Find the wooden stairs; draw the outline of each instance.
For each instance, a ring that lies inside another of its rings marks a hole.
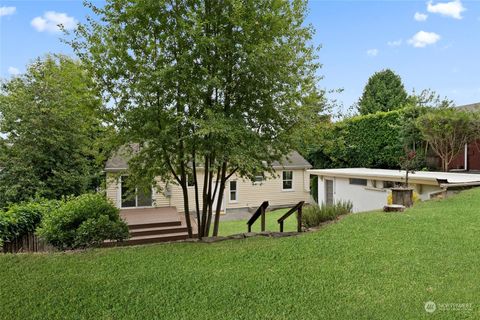
[[[183,240],[188,239],[188,232],[184,216],[179,214],[175,207],[166,207],[164,208],[155,208],[129,209],[121,210],[120,216],[127,222],[129,229],[130,237],[127,241],[121,242],[113,242],[109,241],[105,242],[105,246],[116,246],[137,245],[155,243]],[[195,238],[197,235],[197,228],[194,220],[192,217],[192,227]]]

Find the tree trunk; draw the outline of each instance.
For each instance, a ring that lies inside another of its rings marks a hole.
[[[213,235],[214,237],[218,236],[219,226],[220,215],[223,199],[224,192],[226,183],[226,175],[227,163],[223,162],[221,171],[220,184],[218,199],[217,205],[216,208],[216,213],[215,217]]]
[[[193,236],[191,222],[189,208],[189,203],[188,190],[187,179],[185,169],[185,164],[182,163],[180,170],[181,170],[181,185],[183,194],[184,206],[184,212],[187,229],[189,238],[192,238]]]

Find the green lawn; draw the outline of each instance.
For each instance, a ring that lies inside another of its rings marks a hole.
[[[421,203],[404,214],[386,214],[378,212],[351,215],[314,233],[285,238],[253,238],[220,242],[212,244],[186,243],[92,250],[88,252],[26,255],[0,255],[0,319],[288,319],[480,319],[480,190],[471,190],[451,199]],[[438,309],[431,315],[424,310],[425,301],[435,301]],[[466,311],[458,311],[459,304],[465,304]]]

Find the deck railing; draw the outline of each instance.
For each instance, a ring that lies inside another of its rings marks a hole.
[[[298,203],[280,218],[277,220],[280,225],[280,232],[283,232],[284,228],[284,220],[288,218],[291,214],[297,211],[298,212],[297,217],[297,231],[300,232],[302,231],[302,208],[304,204],[304,201],[301,201]]]
[[[258,208],[252,216],[248,221],[247,223],[248,227],[248,232],[251,232],[251,228],[252,226],[259,217],[261,217],[261,232],[265,231],[265,216],[266,210],[269,205],[268,201],[264,201]]]

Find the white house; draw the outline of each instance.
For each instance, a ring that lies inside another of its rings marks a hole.
[[[387,198],[391,188],[396,186],[405,182],[405,171],[380,169],[356,168],[343,168],[341,169],[320,169],[308,170],[309,174],[318,176],[318,202],[329,205],[339,201],[351,201],[353,205],[353,211],[358,212],[382,209],[387,203]],[[418,194],[421,200],[427,200],[448,189],[477,186],[480,186],[480,174],[475,174],[444,172],[431,172],[419,171],[409,175],[409,184]]]

